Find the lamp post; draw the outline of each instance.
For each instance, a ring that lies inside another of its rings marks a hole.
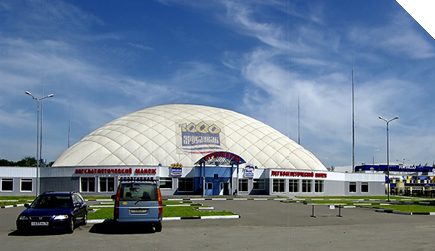
[[[375,162],[375,157],[374,156],[375,152],[379,151],[381,149],[375,149],[377,150],[373,150],[373,166]]]
[[[387,192],[388,196],[388,200],[386,201],[390,202],[390,183],[389,166],[389,123],[394,120],[398,119],[400,117],[395,117],[392,119],[388,120],[380,116],[379,118],[387,123],[387,169],[388,187]]]
[[[41,127],[39,121],[40,121],[39,110],[40,110],[39,105],[41,100],[52,97],[55,95],[51,94],[41,98],[37,98],[30,93],[29,91],[25,91],[25,95],[26,94],[32,97],[32,99],[36,100],[37,102],[37,125],[36,132],[37,130],[36,149],[36,168],[37,166],[36,175],[36,196],[40,195],[39,194],[39,171],[41,155],[42,147],[42,115],[41,117]],[[42,114],[42,110],[41,113]]]
[[[396,161],[400,162],[398,161],[402,162],[402,166],[404,166],[405,162],[406,161],[410,161],[405,159],[400,160],[396,159]]]

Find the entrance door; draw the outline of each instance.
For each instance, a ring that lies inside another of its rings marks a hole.
[[[220,185],[220,191],[219,195],[228,195],[230,194],[229,189],[229,183],[225,182],[221,182]]]
[[[206,185],[205,194],[206,196],[210,196],[213,195],[213,183],[211,182],[207,182]]]

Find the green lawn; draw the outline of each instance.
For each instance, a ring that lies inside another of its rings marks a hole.
[[[184,201],[163,201],[163,217],[185,217],[208,216],[214,216],[231,215],[235,215],[234,213],[226,211],[201,211],[194,208],[196,208],[203,205],[196,203],[191,202],[193,201],[182,200]],[[113,213],[114,207],[97,207],[96,204],[93,208],[91,204],[90,209],[99,209],[94,212],[90,212],[88,215],[88,219],[113,219]],[[170,206],[172,205],[186,205],[184,206]],[[109,203],[104,205],[110,205]],[[166,207],[165,205],[171,205]]]
[[[10,205],[21,204],[30,203],[37,197],[33,196],[0,196],[0,207]]]
[[[226,211],[203,211],[197,210],[193,207],[164,207],[163,210],[163,217],[184,217],[205,216],[216,216],[231,215],[235,215],[234,213]]]
[[[411,204],[409,205],[378,205],[366,206],[369,207],[373,207],[385,209],[390,209],[394,211],[407,212],[435,212],[435,207],[433,206],[417,205]]]
[[[388,196],[335,196],[315,197],[304,197],[298,196],[295,198],[300,199],[309,199],[313,200],[320,199],[339,199],[358,200],[387,200],[388,198]],[[421,199],[430,200],[434,200],[430,198],[422,198],[410,197],[390,196],[390,200],[410,200],[408,199],[415,200],[423,200]]]
[[[366,197],[360,196],[342,196],[338,197],[297,197],[305,199],[303,203],[322,204],[349,205],[379,208],[396,211],[405,212],[435,212],[435,206],[422,205],[418,204],[401,204],[399,203],[407,202],[411,203],[416,202],[428,202],[433,204],[434,200],[435,199],[429,198],[403,197],[395,196],[390,196],[391,204],[387,203],[386,201],[388,197],[386,196],[370,196]],[[363,200],[365,201],[358,201]]]
[[[163,207],[163,217],[184,217],[207,216],[214,216],[231,215],[235,215],[234,213],[226,211],[201,211],[196,209],[192,206],[184,206],[180,207]],[[94,209],[99,209],[95,212],[90,212],[88,215],[88,219],[113,219],[113,213],[114,207],[109,207],[102,208],[94,207]]]

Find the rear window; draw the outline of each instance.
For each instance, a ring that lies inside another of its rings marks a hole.
[[[120,200],[127,201],[154,201],[158,200],[157,195],[157,187],[155,184],[145,183],[124,183],[122,184],[121,185],[121,193]]]

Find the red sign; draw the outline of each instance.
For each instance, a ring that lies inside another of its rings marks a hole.
[[[244,160],[239,156],[235,154],[228,152],[213,152],[203,157],[204,160],[207,161],[214,158],[223,157],[228,159],[233,160],[238,163],[244,163]]]
[[[75,170],[75,174],[132,174],[133,172],[132,168],[90,168],[88,169],[77,169]],[[137,168],[134,172],[136,174],[156,174],[156,169],[154,168],[147,168],[141,169]]]
[[[152,169],[148,168],[146,169],[137,169],[135,170],[135,174],[156,174],[156,169]]]
[[[308,177],[323,178],[327,178],[327,173],[323,173],[305,172],[300,172],[282,171],[272,171],[271,174],[272,176],[287,177]]]

